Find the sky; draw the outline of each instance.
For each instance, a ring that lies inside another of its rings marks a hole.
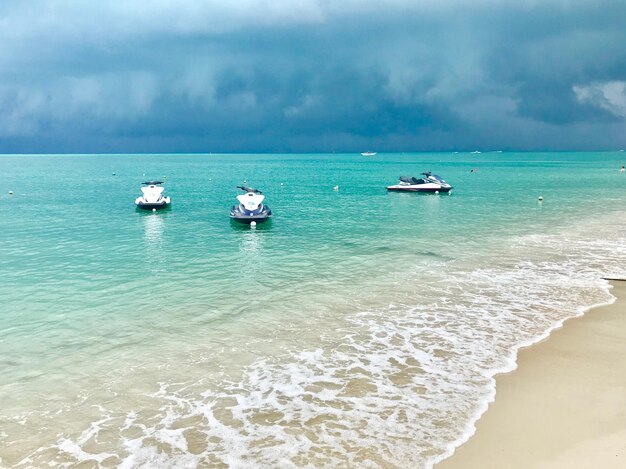
[[[305,152],[515,150],[610,150],[626,148],[626,0],[159,0],[1,0],[0,5],[0,153]]]

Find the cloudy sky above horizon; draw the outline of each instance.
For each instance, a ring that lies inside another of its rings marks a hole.
[[[236,152],[377,151],[484,150],[570,150],[626,148],[626,0],[384,0],[376,2],[361,0],[178,0],[104,0],[100,2],[60,0],[3,0],[0,4],[0,152]]]

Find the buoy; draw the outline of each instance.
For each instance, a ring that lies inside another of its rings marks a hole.
[[[281,181],[280,186],[284,186],[284,185]]]
[[[435,191],[435,194],[439,194],[439,191]]]
[[[111,174],[114,176],[117,174],[114,172]]]
[[[152,212],[156,212],[156,208],[154,208],[153,207]]]
[[[9,195],[13,195],[13,191],[9,191],[8,194]]]
[[[246,182],[247,184],[247,180],[243,180],[244,185]]]
[[[339,186],[337,185],[333,187],[334,192],[335,191],[338,191],[339,190]]]
[[[163,176],[164,179],[167,179],[167,176]]]
[[[207,179],[210,181],[212,181],[212,178]]]
[[[541,201],[539,202],[543,201],[543,197],[541,196],[539,196],[538,199],[538,201]]]
[[[250,224],[251,228],[255,228],[256,226],[256,222],[254,221],[253,220]]]

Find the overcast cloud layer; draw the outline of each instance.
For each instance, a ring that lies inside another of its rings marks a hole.
[[[626,4],[625,0],[413,0],[366,1],[362,0],[175,0],[104,0],[100,2],[60,0],[3,0],[0,4],[0,152],[165,152],[362,151],[368,149],[395,151],[489,149],[615,149],[626,147]]]

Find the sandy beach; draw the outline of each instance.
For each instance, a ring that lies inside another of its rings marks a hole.
[[[595,308],[583,316],[569,320],[546,340],[520,351],[517,370],[497,377],[497,395],[495,401],[477,423],[477,432],[448,459],[437,465],[435,469],[474,468],[626,468],[626,282],[616,281],[611,293],[619,299],[611,305]]]

